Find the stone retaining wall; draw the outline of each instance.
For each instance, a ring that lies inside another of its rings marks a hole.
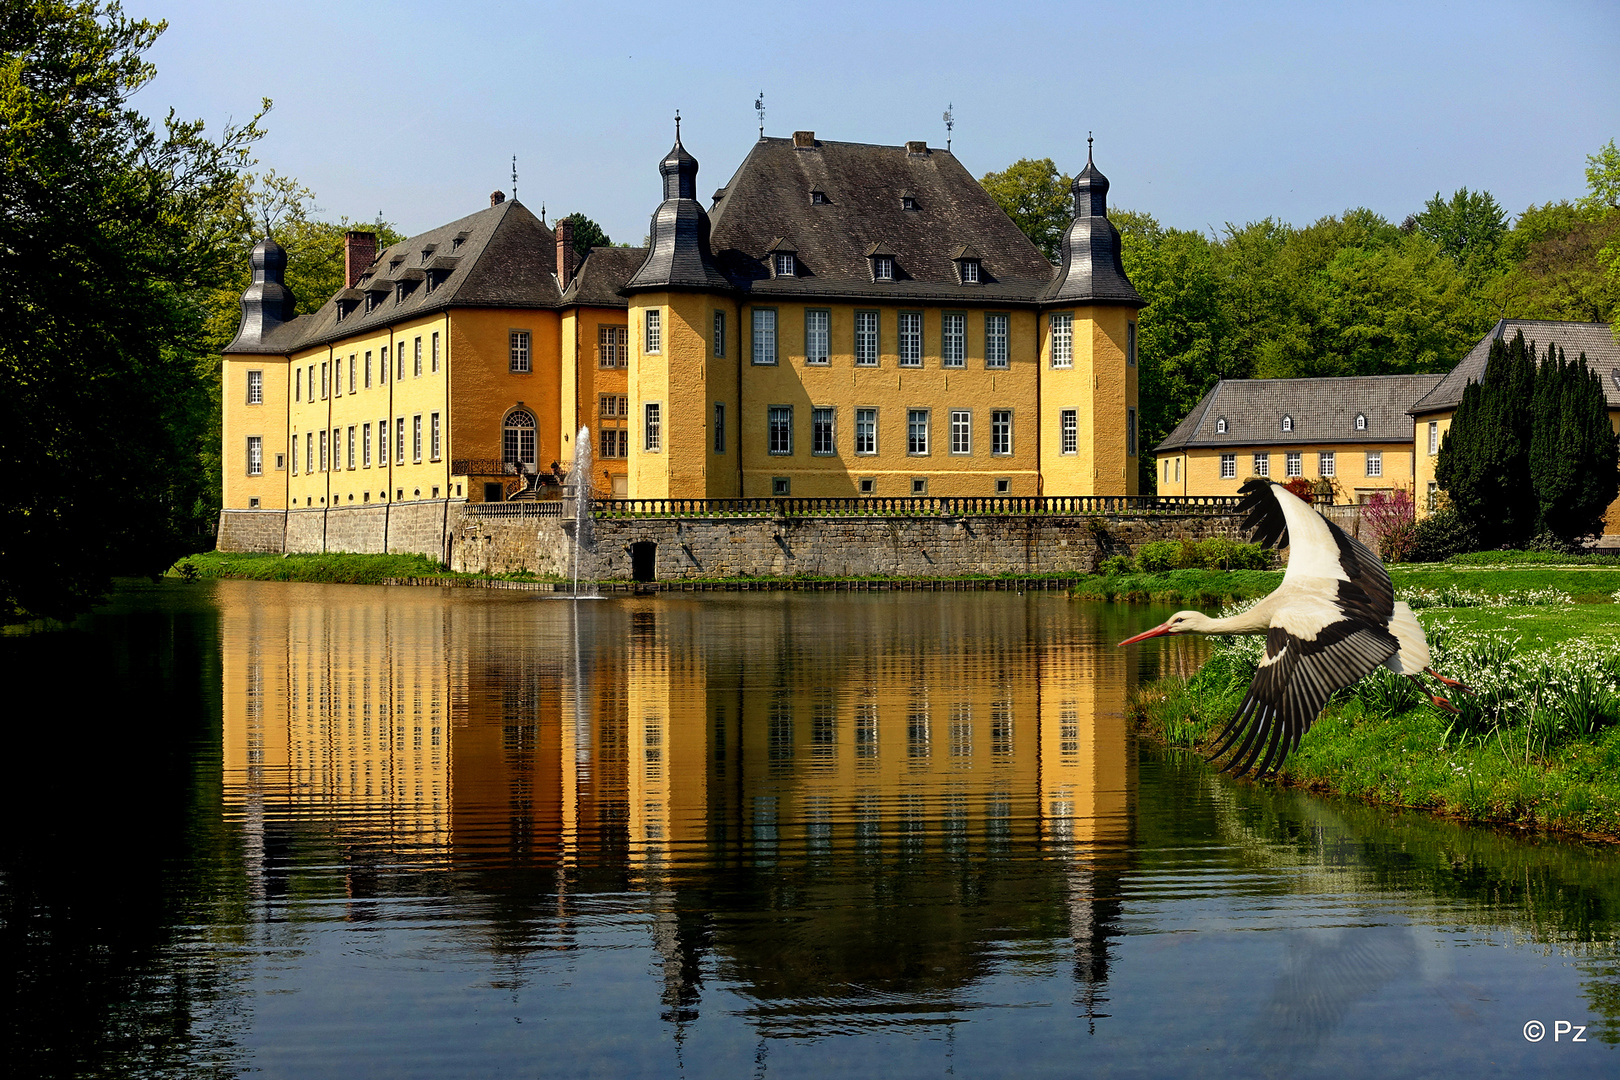
[[[466,504],[439,499],[405,503],[260,511],[225,510],[221,513],[217,534],[217,549],[230,552],[305,553],[337,552],[375,554],[383,552],[421,554],[440,561],[446,558],[446,540]]]

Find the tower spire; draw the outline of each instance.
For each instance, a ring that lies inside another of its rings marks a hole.
[[[1093,165],[1092,156],[1092,149],[1093,139],[1092,132],[1088,130],[1088,137],[1087,141],[1088,145],[1088,166]]]

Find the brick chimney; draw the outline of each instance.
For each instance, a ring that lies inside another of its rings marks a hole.
[[[808,148],[813,149],[816,143],[814,131],[795,131],[793,134],[793,141],[795,148]]]
[[[490,206],[493,207],[499,205],[505,201],[506,196],[502,191],[496,190],[491,193],[490,198]]]
[[[374,263],[377,257],[376,234],[368,231],[350,230],[345,235],[345,247],[344,251],[346,287],[353,288],[362,273]]]
[[[566,290],[577,272],[579,259],[574,242],[574,223],[566,217],[556,222],[556,270],[560,286]]]
[[[908,155],[927,155],[929,151],[927,146],[926,141],[909,141],[905,144]]]

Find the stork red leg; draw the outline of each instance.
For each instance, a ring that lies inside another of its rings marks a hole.
[[[1469,693],[1476,693],[1472,689],[1461,682],[1442,675],[1436,671],[1431,667],[1423,669],[1426,673],[1447,687],[1454,689],[1459,689]]]
[[[1435,707],[1454,714],[1460,713],[1447,699],[1429,693],[1427,688],[1415,674],[1406,676],[1413,681],[1424,695],[1429,698]],[[1461,684],[1448,680],[1441,680],[1460,687]],[[1430,674],[1434,674],[1431,670]]]

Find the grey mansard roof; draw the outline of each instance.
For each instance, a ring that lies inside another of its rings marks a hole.
[[[1220,380],[1156,449],[1156,453],[1185,449],[1246,448],[1258,445],[1283,446],[1322,443],[1411,443],[1415,424],[1408,412],[1411,403],[1432,390],[1443,376],[1435,374],[1327,378]],[[1366,430],[1357,431],[1354,424],[1358,414],[1366,416]],[[1284,415],[1293,418],[1293,432],[1281,430]],[[1217,433],[1219,419],[1227,421],[1225,433]]]
[[[1503,319],[1428,393],[1409,408],[1413,416],[1432,412],[1452,410],[1459,406],[1466,384],[1483,379],[1491,344],[1495,340],[1511,341],[1515,333],[1522,331],[1527,344],[1533,344],[1539,356],[1544,355],[1548,344],[1556,344],[1562,349],[1567,360],[1574,361],[1584,352],[1590,370],[1595,371],[1602,380],[1608,405],[1612,409],[1620,408],[1620,349],[1608,324],[1600,323],[1521,319]]]
[[[833,297],[960,302],[1036,302],[1057,272],[951,153],[941,150],[814,140],[812,146],[796,147],[793,139],[761,138],[718,196],[712,211],[711,248],[731,279],[758,299]],[[980,260],[983,285],[962,285],[954,258],[966,244]],[[792,278],[775,278],[767,253],[793,251],[799,272]],[[896,281],[873,281],[870,254],[894,255]],[[823,193],[826,203],[812,204],[812,192]],[[914,199],[916,210],[903,209],[903,197]]]

